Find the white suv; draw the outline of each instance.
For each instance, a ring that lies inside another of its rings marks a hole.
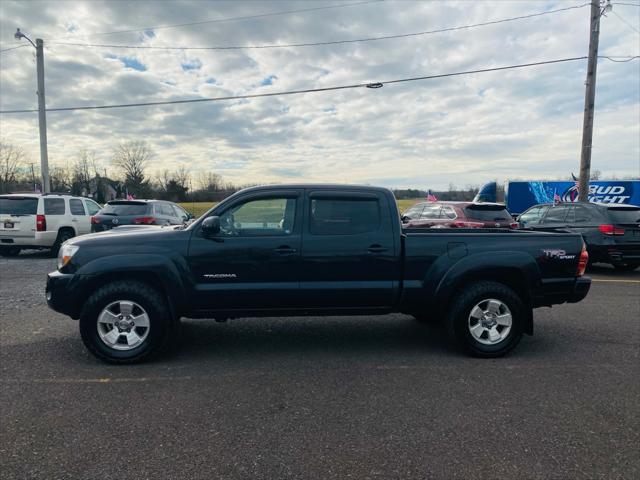
[[[63,242],[75,236],[90,233],[91,229],[90,217],[100,210],[100,205],[90,199],[64,194],[35,194],[16,194],[0,195],[0,255],[7,256],[17,255],[21,249],[34,248],[51,248],[52,255],[56,255]]]

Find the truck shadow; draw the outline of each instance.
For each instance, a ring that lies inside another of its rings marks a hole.
[[[640,280],[640,268],[632,271],[624,271],[616,270],[613,266],[608,264],[597,263],[588,267],[586,274],[587,276],[591,276],[595,278],[620,279],[631,279]]]

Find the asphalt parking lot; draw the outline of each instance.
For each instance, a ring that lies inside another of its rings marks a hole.
[[[337,318],[241,319],[222,324],[208,321],[185,321],[179,349],[174,353],[144,365],[117,367],[101,364],[86,352],[80,340],[76,322],[47,309],[43,291],[46,272],[55,269],[55,261],[38,252],[28,252],[15,259],[0,259],[0,478],[150,478],[305,478],[316,479],[345,478],[520,478],[640,478],[640,272],[620,274],[606,267],[594,267],[592,292],[583,303],[536,310],[536,335],[527,337],[509,357],[493,360],[474,360],[449,348],[440,329],[400,316]]]

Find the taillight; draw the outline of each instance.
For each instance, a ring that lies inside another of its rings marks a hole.
[[[615,225],[607,224],[603,224],[598,227],[600,232],[606,235],[624,235],[625,233],[625,229],[623,228],[613,226]]]
[[[45,215],[37,215],[36,218],[36,231],[40,232],[45,231],[47,226],[46,223],[46,219]]]
[[[100,219],[95,216],[91,216],[90,219],[91,224],[100,224]]]
[[[134,219],[133,218],[133,223],[136,224],[154,224],[157,218],[153,217],[139,217]]]
[[[517,229],[519,226],[518,222],[512,222],[511,224],[510,222],[509,228],[513,229]]]
[[[480,222],[462,221],[457,221],[452,224],[457,228],[482,228],[484,227],[484,223]]]
[[[583,245],[581,253],[579,259],[577,273],[576,271],[577,276],[583,276],[586,270],[586,269],[588,262],[589,256],[586,247],[583,242]]]

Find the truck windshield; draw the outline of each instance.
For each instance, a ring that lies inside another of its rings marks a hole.
[[[626,207],[628,208],[607,208],[608,212],[614,223],[619,224],[623,224],[640,223],[640,208]]]
[[[142,215],[147,214],[148,204],[139,202],[119,202],[117,203],[107,203],[105,206],[98,214],[105,215],[124,216],[131,215]]]
[[[11,215],[35,215],[37,212],[38,198],[28,197],[11,197],[5,196],[0,198],[0,214]]]

